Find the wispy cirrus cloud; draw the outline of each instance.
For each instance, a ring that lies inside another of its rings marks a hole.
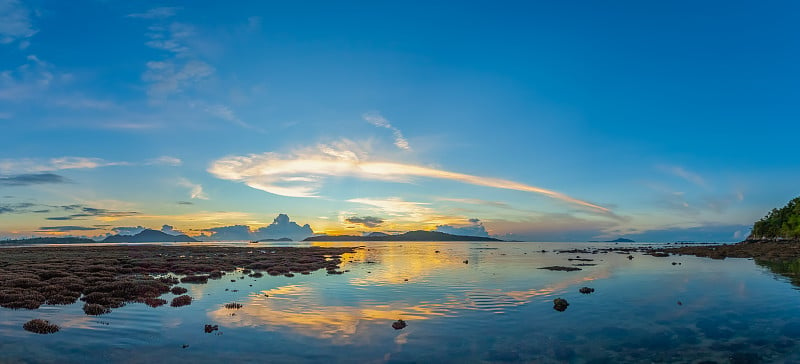
[[[26,158],[20,159],[4,159],[0,160],[0,172],[8,173],[21,172],[45,172],[72,169],[91,169],[101,167],[117,165],[129,165],[129,163],[123,162],[109,162],[99,158],[73,157],[59,157],[47,160]]]
[[[411,148],[407,140],[399,129],[391,125],[391,123],[378,112],[369,112],[362,115],[362,116],[366,121],[375,126],[385,128],[391,130],[395,139],[394,144],[397,147],[403,150],[410,151]]]
[[[182,164],[182,160],[180,158],[169,156],[161,156],[156,158],[150,159],[145,162],[146,165],[158,165],[175,166],[179,166]]]
[[[707,188],[709,183],[704,178],[698,174],[688,170],[683,167],[679,166],[662,165],[658,167],[663,171],[678,177],[700,187]]]
[[[477,176],[417,165],[394,162],[377,162],[369,161],[364,152],[348,148],[353,142],[345,142],[332,145],[319,144],[316,148],[307,149],[287,155],[268,153],[226,157],[213,162],[208,171],[215,176],[222,179],[242,182],[253,188],[279,195],[294,197],[319,197],[318,192],[327,176],[346,176],[369,180],[389,181],[407,183],[416,178],[427,178],[440,179],[481,186],[535,193],[593,210],[607,213],[609,209],[559,192],[514,181],[490,177]]]
[[[151,21],[151,25],[147,28],[145,45],[150,48],[163,51],[165,56],[159,59],[146,62],[142,78],[146,84],[148,97],[152,105],[163,105],[173,100],[188,101],[189,108],[195,108],[214,118],[223,120],[245,128],[261,131],[242,120],[231,107],[222,103],[218,99],[211,101],[198,90],[208,92],[207,82],[213,80],[217,69],[203,57],[202,49],[209,48],[209,36],[203,34],[193,25],[179,22],[172,19],[180,8],[168,7],[153,8],[145,13],[132,14],[127,17],[142,19]]]
[[[173,166],[179,166],[182,162],[179,158],[168,156],[162,156],[142,162],[108,161],[101,158],[91,157],[82,157],[66,156],[61,157],[46,159],[27,158],[13,159],[0,159],[0,173],[15,173],[48,172],[73,169],[93,169],[112,166],[162,165]]]
[[[8,44],[20,40],[26,43],[26,39],[31,37],[38,32],[33,26],[31,19],[31,11],[18,0],[0,0],[0,44]],[[25,48],[28,46],[21,43],[21,48]]]

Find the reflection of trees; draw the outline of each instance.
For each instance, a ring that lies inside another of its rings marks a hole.
[[[756,264],[769,268],[772,272],[789,278],[793,285],[800,286],[800,259],[797,259],[785,261],[780,261],[760,260],[756,259]]]

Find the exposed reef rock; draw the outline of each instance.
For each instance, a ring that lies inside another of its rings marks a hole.
[[[547,267],[542,267],[537,269],[544,269],[554,271],[579,271],[583,269],[575,267],[557,266],[549,266]]]
[[[565,299],[559,298],[554,299],[554,304],[553,308],[557,311],[562,312],[566,310],[569,305],[569,304]]]

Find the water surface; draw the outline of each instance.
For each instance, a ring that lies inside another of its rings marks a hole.
[[[306,275],[252,278],[239,273],[200,285],[182,284],[195,299],[190,306],[151,308],[142,304],[129,304],[103,316],[86,316],[81,309],[82,302],[65,306],[43,306],[36,311],[0,309],[0,361],[13,362],[218,362],[225,359],[240,362],[369,362],[540,362],[608,363],[669,362],[800,362],[800,318],[796,314],[800,304],[798,292],[787,279],[747,259],[715,260],[684,256],[659,258],[633,252],[631,260],[627,253],[557,254],[555,250],[594,247],[626,247],[622,244],[403,242],[359,242],[351,243],[314,243],[325,246],[364,246],[343,257],[343,275],[327,275],[323,270]],[[44,318],[61,325],[62,331],[52,335],[36,335],[22,330],[22,324],[33,318]],[[546,271],[539,266],[597,264],[575,272]],[[565,312],[554,311],[552,301],[559,296],[571,304]],[[395,331],[390,325],[399,318],[407,321],[408,327]],[[210,334],[203,332],[204,324],[219,325],[219,331]],[[223,308],[229,301],[243,304],[241,310]],[[585,296],[577,290],[586,285],[596,290]],[[592,262],[567,260],[579,256]]]

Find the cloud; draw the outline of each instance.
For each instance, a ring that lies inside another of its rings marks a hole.
[[[141,226],[137,226],[135,227],[115,227],[110,230],[114,231],[117,234],[121,235],[130,236],[135,235],[145,230],[146,228]]]
[[[372,112],[361,115],[365,120],[374,126],[386,128],[391,130],[395,139],[394,145],[403,150],[410,151],[411,149],[409,144],[402,134],[400,130],[392,126],[389,121],[377,112]]]
[[[0,186],[24,186],[40,184],[52,184],[69,183],[69,180],[60,175],[49,173],[42,173],[38,174],[24,174],[5,177],[0,177]]]
[[[181,231],[174,229],[174,227],[173,226],[164,224],[161,229],[162,232],[171,235],[176,235],[174,236],[180,235],[184,235],[185,233]]]
[[[30,203],[13,203],[11,204],[0,204],[0,214],[22,214],[32,212],[37,213],[37,211],[30,211],[30,208],[37,205]]]
[[[182,160],[178,158],[169,156],[161,156],[156,158],[148,160],[145,164],[148,165],[158,165],[175,166],[179,166],[182,164]]]
[[[252,240],[253,236],[249,226],[245,225],[235,225],[231,226],[226,226],[206,229],[204,229],[212,234],[206,240],[213,241],[243,241]]]
[[[165,19],[174,16],[178,10],[182,9],[178,7],[156,7],[149,10],[143,13],[137,13],[129,14],[126,16],[132,18],[149,19]]]
[[[378,217],[374,217],[370,216],[360,217],[354,216],[345,219],[346,223],[356,224],[360,224],[366,227],[370,228],[374,228],[379,226],[385,221]]]
[[[69,76],[66,74],[59,74],[54,71],[54,67],[50,64],[41,60],[35,55],[28,55],[25,63],[13,69],[9,69],[0,71],[0,100],[17,102],[34,98],[41,98],[44,92],[50,89],[55,81],[63,81]]]
[[[81,205],[66,205],[64,206],[52,206],[55,207],[59,207],[66,211],[82,211],[79,213],[71,214],[67,216],[49,217],[45,218],[48,220],[55,220],[60,221],[81,219],[87,217],[112,217],[116,218],[121,217],[126,217],[139,215],[139,212],[131,211],[114,211],[106,209],[88,207]]]
[[[91,169],[110,166],[124,166],[133,164],[126,162],[112,162],[106,161],[100,158],[74,157],[66,156],[65,157],[53,158],[46,161],[38,159],[22,158],[24,159],[0,159],[0,170],[7,173],[12,172],[45,172],[72,169]]]
[[[178,203],[176,204],[183,205],[194,205],[194,203],[189,201],[179,201],[175,203]]]
[[[308,223],[302,226],[289,220],[291,219],[285,214],[279,214],[270,225],[257,229],[253,231],[248,225],[236,225],[205,229],[212,234],[204,240],[212,241],[235,241],[256,240],[272,238],[291,238],[292,240],[299,241],[314,234]]]
[[[685,180],[698,186],[706,188],[708,185],[704,178],[698,174],[689,171],[682,167],[678,166],[669,166],[663,165],[658,168],[666,172],[681,178]]]
[[[350,141],[332,145],[322,144],[313,149],[302,150],[291,155],[283,155],[275,153],[252,154],[244,156],[230,156],[214,161],[208,170],[213,175],[222,179],[242,182],[253,188],[279,195],[294,197],[319,197],[317,193],[326,177],[337,176],[346,176],[364,179],[407,183],[416,178],[430,178],[447,180],[486,187],[514,190],[539,194],[576,205],[605,213],[610,211],[606,208],[554,191],[509,180],[465,174],[417,165],[392,162],[374,162],[366,160],[363,152],[349,148]]]
[[[189,194],[191,199],[196,199],[209,200],[208,196],[204,193],[202,185],[193,183],[187,179],[181,178],[178,182],[179,185],[191,189]]]
[[[142,75],[143,80],[149,83],[148,94],[151,98],[158,99],[163,99],[173,94],[182,93],[189,88],[194,86],[198,83],[214,74],[215,70],[212,66],[202,61],[196,60],[192,60],[182,64],[177,64],[173,61],[151,61],[146,63],[147,71]]]
[[[484,237],[488,237],[489,235],[485,228],[479,219],[474,218],[468,220],[468,224],[455,226],[451,225],[441,225],[437,226],[436,231],[454,235],[475,236]]]
[[[39,227],[38,230],[40,232],[60,232],[81,231],[86,231],[101,230],[98,228],[93,227],[73,226],[49,226],[47,227]]]
[[[252,129],[262,132],[262,130],[258,129],[247,123],[241,120],[230,107],[220,104],[216,104],[214,105],[208,105],[203,107],[203,110],[207,113],[215,117],[222,119],[240,126],[245,128]]]
[[[254,231],[254,234],[257,239],[276,238],[290,238],[297,241],[302,240],[314,234],[309,224],[301,226],[295,222],[291,221],[287,214],[279,214],[270,225],[258,229]]]
[[[0,0],[0,44],[6,44],[11,43],[17,40],[23,40],[31,37],[37,33],[31,22],[30,15],[31,12],[17,0]],[[26,45],[20,48],[26,48]]]

